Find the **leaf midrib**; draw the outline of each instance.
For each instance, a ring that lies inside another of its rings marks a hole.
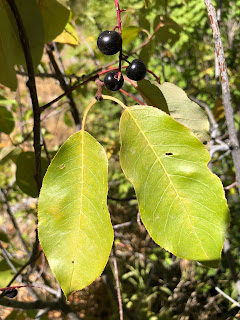
[[[207,258],[209,258],[206,252],[203,247],[201,242],[194,228],[188,213],[182,201],[182,199],[178,193],[170,177],[163,164],[161,160],[158,156],[156,152],[152,146],[145,133],[141,128],[137,121],[132,114],[129,107],[126,109],[125,109],[129,114],[135,123],[141,133],[147,142],[147,143],[150,147],[164,171],[164,172],[169,180],[169,181],[172,186],[177,197],[179,198],[182,205],[186,213],[188,219],[196,236],[203,251]],[[167,219],[168,221],[168,216]]]
[[[81,182],[83,182],[84,173],[83,166],[83,155],[84,151],[83,147],[84,143],[84,131],[81,131],[82,140],[81,149]],[[78,240],[80,231],[81,229],[81,211],[82,207],[83,191],[83,183],[82,185],[80,199],[80,208],[79,217],[79,221],[78,225],[79,225],[78,231],[76,237],[77,240]],[[72,284],[74,275],[75,263],[76,251],[74,248],[73,260],[71,261],[74,261],[73,266],[71,278],[70,288],[69,292],[73,291],[72,290]],[[79,241],[75,241],[75,243],[79,243],[77,242]]]

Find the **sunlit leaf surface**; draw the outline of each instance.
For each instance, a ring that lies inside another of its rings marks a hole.
[[[222,185],[218,177],[208,169],[209,154],[203,145],[187,128],[175,121],[167,114],[156,108],[144,106],[134,106],[126,109],[123,114],[120,123],[121,147],[121,165],[128,179],[133,183],[137,196],[142,220],[154,241],[167,250],[182,258],[199,261],[204,264],[214,267],[218,265],[227,227],[229,222],[229,213]]]
[[[107,159],[106,154],[102,146],[91,136],[86,132],[80,131],[69,138],[60,149],[51,164],[44,178],[39,200],[39,235],[40,241],[51,268],[59,282],[62,289],[67,297],[73,290],[79,290],[87,286],[101,274],[107,262],[113,241],[113,231],[107,207]]]

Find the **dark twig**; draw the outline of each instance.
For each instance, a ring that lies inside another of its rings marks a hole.
[[[31,52],[27,34],[20,14],[18,10],[17,6],[14,0],[7,0],[15,19],[17,26],[21,43],[23,49],[27,67],[28,74],[29,80],[28,78],[27,84],[30,94],[32,102],[33,113],[34,117],[34,125],[33,129],[34,135],[35,164],[36,173],[35,174],[35,179],[37,184],[38,192],[40,192],[41,187],[42,183],[41,172],[41,153],[40,130],[40,112],[38,99],[36,87],[34,70]]]
[[[72,116],[74,120],[76,128],[76,131],[79,131],[81,128],[81,123],[78,110],[72,95],[72,91],[69,92],[68,93],[70,87],[68,83],[66,78],[62,76],[62,73],[55,59],[52,49],[51,45],[46,45],[46,51],[56,74],[57,76],[58,74],[58,78],[61,88],[66,92],[68,92],[66,95],[69,101],[69,103],[71,110]]]
[[[69,93],[75,90],[81,86],[84,85],[90,81],[93,81],[101,75],[113,70],[118,70],[118,68],[113,68],[105,70],[99,72],[99,70],[96,71],[87,76],[84,81],[80,83],[78,83],[69,88],[68,90],[59,96],[48,103],[44,105],[40,108],[40,112],[42,113],[44,111],[53,104],[55,103],[64,97]],[[111,63],[109,64],[104,66],[101,70],[105,68],[108,68],[106,67],[113,64]],[[126,66],[125,66],[121,68],[126,68]],[[97,74],[95,73],[98,72]]]
[[[51,78],[58,79],[59,75],[58,75],[55,73],[37,73],[36,72],[35,77],[44,78]],[[86,77],[84,76],[81,77],[74,74],[70,74],[70,75],[62,73],[61,72],[61,76],[68,79],[73,79],[77,81],[81,81]],[[26,76],[29,74],[26,72],[24,72],[16,70],[16,73],[22,76]]]
[[[238,190],[240,190],[240,153],[239,144],[234,123],[234,117],[233,110],[231,104],[231,100],[227,67],[220,33],[217,20],[216,12],[211,0],[204,0],[207,10],[215,42],[215,49],[218,59],[219,64],[221,81],[223,101],[227,125],[229,134],[230,142],[230,147],[232,151],[233,160],[236,174],[236,179],[238,186]]]
[[[5,204],[6,208],[6,210],[11,220],[16,232],[16,234],[24,250],[28,255],[29,253],[29,251],[25,242],[22,236],[22,234],[20,230],[17,222],[15,218],[10,205],[7,198],[7,193],[4,189],[0,188],[1,194],[2,192],[3,203]]]

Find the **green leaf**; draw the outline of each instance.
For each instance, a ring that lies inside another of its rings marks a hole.
[[[171,83],[166,82],[162,84],[159,84],[155,81],[150,81],[145,79],[138,82],[139,92],[147,103],[160,109],[170,114],[173,119],[179,122],[191,130],[197,137],[201,142],[207,142],[210,140],[209,131],[209,123],[207,115],[205,111],[196,103],[190,100],[182,89],[175,85]]]
[[[40,242],[45,253],[51,268],[66,296],[75,290],[79,290],[87,286],[101,274],[107,262],[113,241],[113,231],[107,207],[107,194],[108,190],[107,181],[107,159],[106,154],[102,146],[90,135],[86,132],[80,131],[69,138],[60,149],[50,165],[44,178],[39,200],[39,234]]]
[[[12,113],[9,111],[8,111],[6,107],[0,106],[0,132],[5,132],[3,133],[9,134],[13,131],[15,124],[15,122]]]
[[[137,196],[142,220],[152,238],[156,243],[177,256],[191,260],[195,260],[212,267],[217,267],[221,256],[221,252],[229,219],[229,212],[222,185],[218,177],[209,170],[207,165],[210,158],[208,152],[198,139],[185,127],[174,120],[168,115],[157,108],[142,106],[134,106],[126,109],[121,117],[120,126],[120,133],[122,146],[120,155],[121,165],[127,177],[134,186]]]
[[[41,12],[43,23],[45,36],[45,40],[44,40],[46,43],[53,40],[54,39],[60,34],[61,34],[68,21],[70,13],[70,10],[69,10],[57,1],[55,0],[37,0],[37,2]]]
[[[16,182],[20,189],[24,192],[30,196],[34,198],[38,197],[38,191],[35,178],[34,179],[35,173],[35,156],[34,152],[23,152],[18,156],[17,161],[16,178]],[[46,158],[41,158],[42,172],[42,179],[48,167],[48,162]]]
[[[13,15],[9,6],[5,0],[0,0],[0,66],[1,70],[0,77],[0,82],[15,91],[17,87],[17,82],[14,65],[19,64],[25,65],[25,60],[20,40],[17,26]],[[17,7],[22,18],[29,42],[33,63],[35,67],[39,64],[42,56],[44,43],[44,32],[40,10],[36,3],[36,0],[16,0]]]
[[[124,46],[130,43],[136,39],[138,37],[139,33],[142,29],[139,27],[133,26],[129,26],[127,27],[122,29],[122,38],[123,46]]]
[[[158,24],[161,23],[162,25],[158,30],[156,33],[155,37],[157,42],[167,43],[168,41],[172,46],[180,37],[180,33],[182,29],[179,24],[178,24],[172,19],[168,17],[163,17],[162,15],[157,17],[156,18],[154,22],[154,29],[157,28]]]
[[[16,0],[17,7],[22,18],[27,35],[30,47],[34,67],[37,67],[40,62],[43,53],[44,41],[44,31],[42,19],[40,10],[35,0],[28,0],[27,5],[25,0]],[[11,41],[14,42],[14,47],[18,47],[19,51],[16,54],[16,59],[15,64],[20,64],[25,65],[25,58],[23,52],[21,43],[19,37],[18,27],[17,26],[14,18],[11,12],[8,13],[12,28],[12,32],[13,32]]]
[[[11,40],[13,40],[13,35],[10,22],[9,21],[6,10],[2,6],[2,0],[0,0],[0,56],[0,83],[8,87],[12,90],[17,90],[17,81],[16,74],[14,68],[15,60],[15,56],[16,52],[12,45]]]
[[[9,239],[7,234],[1,230],[0,231],[0,241],[7,243],[9,243]]]
[[[64,118],[63,119],[65,124],[69,127],[73,128],[74,124],[73,123],[72,116],[71,118],[69,112],[65,112],[64,114]]]

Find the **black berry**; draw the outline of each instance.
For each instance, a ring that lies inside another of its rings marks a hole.
[[[4,295],[10,298],[14,298],[18,293],[19,292],[15,289],[9,289],[4,291]]]
[[[126,74],[128,78],[136,81],[140,81],[141,80],[145,77],[146,73],[146,67],[144,63],[140,60],[138,59],[134,59],[131,64],[127,67],[126,72]]]
[[[115,54],[119,51],[120,51],[122,44],[122,40],[121,36],[118,32],[114,31],[110,31],[106,30],[107,31],[103,31],[99,36],[97,40],[97,44],[99,49],[103,54],[107,55],[111,55]]]
[[[104,84],[107,89],[112,91],[116,91],[120,89],[122,87],[124,80],[122,74],[121,76],[119,81],[118,82],[117,76],[118,72],[116,71],[111,71],[109,72],[108,72],[104,79]]]

